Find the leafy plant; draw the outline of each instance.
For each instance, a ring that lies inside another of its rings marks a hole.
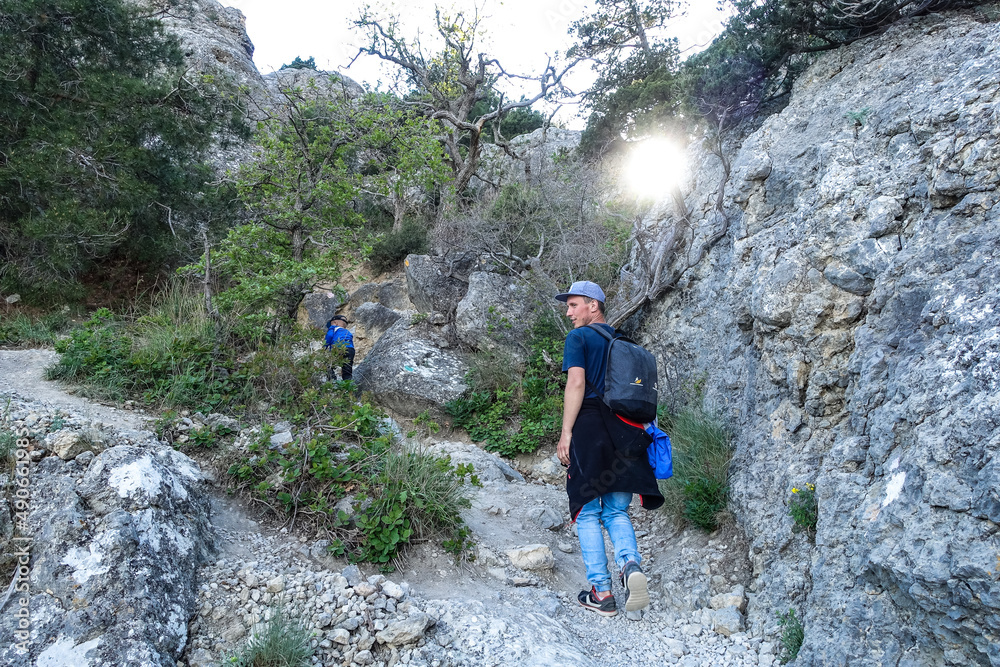
[[[856,127],[863,127],[869,114],[873,110],[869,107],[864,107],[863,109],[856,111],[850,111],[845,114],[845,118],[852,121]]]
[[[219,443],[221,439],[232,434],[232,429],[221,425],[212,427],[208,426],[198,429],[194,429],[188,432],[188,440],[184,444],[188,447],[207,449],[215,448]]]
[[[355,506],[363,508],[357,519],[357,529],[361,532],[350,546],[341,541],[334,548],[343,550],[353,560],[377,563],[385,570],[393,569],[392,562],[400,548],[412,539],[426,539],[433,536],[444,536],[450,545],[464,544],[469,534],[459,513],[460,508],[470,506],[461,491],[465,470],[457,470],[447,457],[437,457],[419,449],[391,448],[370,463],[369,474],[373,475],[368,495],[357,498]]]
[[[786,664],[796,658],[804,640],[804,628],[794,609],[790,608],[787,613],[778,613],[779,625],[782,629],[780,641],[782,649],[779,659],[780,664]]]
[[[272,613],[270,619],[256,626],[246,644],[224,659],[224,664],[236,667],[308,667],[315,650],[311,647],[312,635],[300,620],[291,617],[280,604]]]
[[[671,437],[673,461],[673,478],[660,483],[668,506],[682,518],[699,527],[709,531],[717,527],[719,513],[725,509],[728,491],[728,470],[731,453],[729,432],[717,417],[690,405],[675,414],[667,414],[661,409],[659,425]]]
[[[447,403],[445,409],[453,418],[456,426],[466,429],[474,442],[485,442],[485,449],[510,457],[523,452],[532,452],[545,443],[554,443],[558,438],[562,414],[563,377],[561,372],[562,354],[561,334],[550,321],[542,320],[533,327],[533,336],[529,345],[530,355],[520,378],[516,377],[504,386],[502,381],[492,388],[469,392],[467,396]],[[499,375],[510,377],[512,365],[506,364]],[[473,377],[483,375],[481,368],[473,371]]]
[[[65,426],[65,419],[61,415],[57,415],[52,421],[50,425],[50,432],[56,432],[60,430]]]
[[[408,433],[408,437],[413,437],[422,431],[424,435],[435,434],[440,431],[440,425],[435,421],[431,419],[429,412],[426,409],[413,419],[413,424],[416,428]]]
[[[449,460],[418,450],[401,449],[392,444],[390,436],[382,433],[384,414],[366,403],[357,404],[349,387],[327,382],[307,390],[282,408],[279,414],[310,435],[279,449],[269,444],[273,429],[265,425],[255,441],[247,446],[247,454],[232,464],[228,470],[234,484],[291,518],[331,532],[335,537],[331,550],[354,561],[374,562],[388,571],[400,550],[413,539],[457,539],[463,525],[459,510],[468,504],[460,491],[468,470],[452,466]],[[353,515],[337,507],[339,501],[350,496]]]
[[[812,483],[806,483],[803,488],[793,488],[788,511],[794,522],[793,532],[805,531],[811,535],[815,533],[818,517],[818,508],[815,487]]]

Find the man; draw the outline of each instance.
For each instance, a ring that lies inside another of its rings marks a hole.
[[[623,456],[615,448],[608,428],[635,428],[620,421],[603,403],[604,379],[610,342],[587,325],[597,324],[613,333],[614,329],[604,321],[605,295],[599,285],[589,281],[579,281],[555,298],[567,304],[567,316],[575,327],[567,336],[564,349],[563,371],[567,373],[561,436],[557,448],[557,457],[567,467],[567,485],[571,514],[576,523],[581,550],[591,590],[579,592],[578,601],[586,608],[605,616],[617,614],[617,604],[612,594],[602,524],[613,544],[616,564],[625,593],[625,611],[638,611],[649,604],[646,576],[640,567],[641,559],[628,509],[634,492],[640,494],[643,508],[655,509],[664,503],[647,457],[633,458]]]
[[[325,339],[324,349],[331,350],[335,347],[344,354],[341,369],[341,379],[346,382],[353,378],[353,362],[355,355],[355,350],[353,344],[353,335],[346,327],[348,320],[344,315],[336,315],[327,322],[328,328]],[[331,366],[328,376],[332,381],[335,377],[335,368]],[[343,325],[334,324],[337,322]]]

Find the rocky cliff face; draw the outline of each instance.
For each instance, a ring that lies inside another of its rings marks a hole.
[[[795,665],[1000,665],[1000,331],[1000,193],[997,189],[1000,155],[1000,26],[973,15],[925,17],[822,57],[799,81],[788,106],[732,150],[733,174],[724,200],[730,234],[645,319],[643,340],[655,350],[674,389],[680,379],[706,377],[706,400],[728,416],[737,433],[730,502],[751,543],[754,578],[747,618],[756,632],[777,633],[776,614],[793,606],[804,619],[805,642]],[[698,217],[709,217],[722,174],[717,158],[696,150],[687,203]],[[820,502],[816,539],[794,532],[787,505],[792,489],[814,482]]]
[[[254,47],[246,31],[246,19],[240,10],[232,7],[225,7],[215,0],[193,0],[174,8],[163,19],[166,28],[180,39],[188,62],[197,71],[226,72],[238,83],[254,89],[260,87],[261,77],[252,60]]]

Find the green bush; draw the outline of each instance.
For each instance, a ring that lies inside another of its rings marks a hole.
[[[458,490],[470,471],[449,461],[414,452],[403,455],[393,449],[391,438],[382,433],[385,415],[363,400],[358,402],[354,384],[322,382],[329,362],[329,352],[302,353],[312,334],[307,331],[289,331],[275,342],[242,340],[206,313],[201,298],[179,291],[165,294],[147,316],[122,318],[102,308],[56,347],[63,355],[48,376],[79,381],[114,399],[135,398],[159,407],[225,411],[249,417],[263,413],[296,424],[300,439],[280,448],[269,443],[273,430],[264,424],[256,441],[227,468],[233,484],[291,520],[333,532],[336,550],[354,560],[373,561],[386,569],[413,534],[422,538],[439,535],[451,551],[462,551],[467,545],[467,532],[458,513],[464,503]],[[229,429],[206,428],[187,432],[186,448],[216,449]],[[177,438],[176,412],[167,412],[157,423],[157,432],[166,440]],[[354,517],[334,508],[348,493],[355,495]],[[428,417],[419,423],[429,429],[437,428]]]
[[[400,550],[413,538],[441,538],[456,551],[464,550],[468,534],[458,511],[468,504],[460,490],[468,469],[452,466],[449,460],[418,451],[400,450],[381,432],[384,414],[365,403],[356,403],[350,387],[333,382],[306,390],[296,401],[287,405],[278,413],[310,435],[277,449],[268,442],[273,431],[265,425],[256,441],[248,446],[247,454],[228,468],[234,484],[297,521],[304,521],[335,536],[331,550],[356,562],[372,562],[389,571]],[[351,493],[353,516],[335,506]]]
[[[290,617],[280,605],[273,612],[270,619],[254,628],[251,636],[245,645],[235,651],[224,660],[224,664],[239,667],[308,667],[315,650],[311,646],[311,634],[300,620]]]
[[[731,457],[730,434],[718,418],[698,408],[688,406],[673,414],[660,414],[659,425],[671,437],[673,462],[673,477],[660,484],[667,500],[666,504],[682,518],[696,526],[711,531],[717,527],[719,513],[725,509],[728,490],[728,468]]]
[[[388,570],[400,547],[412,538],[446,537],[453,550],[456,544],[462,549],[469,534],[458,511],[471,505],[462,492],[464,467],[457,469],[452,466],[449,458],[438,457],[416,449],[400,449],[392,448],[373,462],[370,473],[374,473],[369,497],[364,495],[356,498],[356,506],[365,507],[356,522],[361,534],[352,547],[342,540],[335,544],[335,550],[355,560],[378,563]]]
[[[474,388],[467,396],[447,403],[444,409],[453,417],[455,425],[468,431],[470,438],[475,442],[484,442],[486,449],[509,457],[532,452],[544,444],[556,442],[561,428],[563,389],[563,378],[561,370],[563,345],[562,337],[552,322],[544,320],[533,326],[529,357],[520,378],[513,364],[490,364],[491,372],[479,367],[469,375]],[[514,375],[505,386],[502,378]],[[476,382],[482,388],[476,392]]]
[[[83,382],[99,395],[115,400],[134,398],[151,405],[174,407],[182,406],[216,411],[245,403],[256,381],[250,375],[237,369],[231,350],[221,351],[217,342],[215,325],[199,306],[198,298],[174,296],[147,315],[134,319],[117,316],[107,309],[98,309],[84,325],[56,344],[56,349],[62,355],[59,361],[47,370],[47,378]]]
[[[421,254],[426,252],[428,247],[428,236],[426,227],[416,222],[407,221],[398,232],[388,232],[384,238],[374,244],[368,259],[374,273],[379,274],[394,269],[410,254]]]
[[[33,303],[83,296],[82,277],[117,269],[132,276],[147,270],[151,274],[183,252],[184,234],[174,236],[169,220],[214,218],[201,208],[214,176],[207,159],[214,146],[246,131],[236,86],[218,74],[191,75],[178,39],[168,32],[153,11],[122,0],[4,0],[0,25],[0,69],[5,75],[0,90],[0,153],[4,159],[0,178],[0,213],[3,241],[0,245],[0,279]]]
[[[792,488],[792,498],[789,501],[789,514],[793,519],[794,523],[793,532],[805,531],[811,535],[815,533],[818,517],[818,505],[814,485],[807,482],[803,488]]]
[[[780,642],[782,649],[779,658],[780,664],[786,664],[791,661],[796,659],[804,639],[804,628],[794,609],[790,608],[786,614],[778,613],[779,624],[782,628],[782,633],[780,638]]]

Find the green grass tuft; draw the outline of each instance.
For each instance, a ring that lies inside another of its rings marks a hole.
[[[816,527],[818,520],[818,506],[815,485],[807,482],[803,488],[792,488],[792,496],[789,501],[789,514],[794,520],[793,532],[805,531],[811,537],[815,535]]]
[[[673,477],[660,485],[666,499],[666,506],[681,518],[703,529],[710,531],[717,529],[719,514],[725,509],[728,491],[728,470],[731,457],[730,434],[719,418],[698,408],[688,407],[672,415],[660,414],[659,425],[671,437],[673,461]]]
[[[69,325],[69,317],[63,312],[52,312],[36,318],[32,318],[22,313],[11,315],[0,314],[0,346],[15,347],[32,347],[53,345],[59,334]]]
[[[300,621],[289,616],[282,606],[275,608],[270,619],[255,627],[250,638],[245,645],[238,649],[224,660],[224,664],[236,667],[306,667],[310,665],[314,650],[311,646],[311,634]]]

